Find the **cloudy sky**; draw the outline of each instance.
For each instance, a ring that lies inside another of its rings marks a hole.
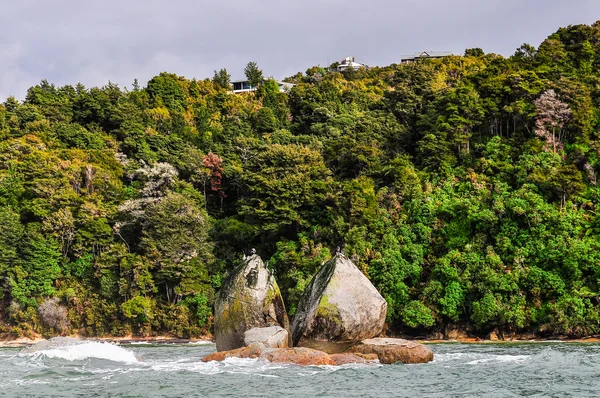
[[[536,46],[559,27],[571,24],[591,23],[600,18],[600,0],[244,0],[3,0],[0,15],[0,101],[10,94],[22,99],[28,87],[46,79],[59,85],[82,83],[87,86],[103,85],[110,81],[129,87],[136,77],[142,84],[162,70],[198,79],[212,77],[213,71],[225,67],[234,78],[243,76],[243,67],[250,60],[256,61],[266,74],[280,78],[302,71],[313,65],[328,65],[349,55],[356,55],[357,61],[373,65],[385,65],[399,61],[402,55],[424,50],[463,52],[465,48],[480,47],[489,52],[511,55],[520,44],[527,42]]]

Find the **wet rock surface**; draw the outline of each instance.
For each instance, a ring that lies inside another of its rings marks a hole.
[[[258,358],[266,348],[260,344],[251,344],[253,345],[232,350],[224,351],[218,351],[210,354],[202,358],[202,362],[219,361],[223,361],[228,358]]]
[[[336,365],[355,364],[366,364],[375,363],[379,362],[377,354],[371,354],[349,353],[342,353],[340,354],[331,354],[330,357],[334,361]]]
[[[372,363],[378,359],[376,355],[367,356],[359,354],[340,354],[330,355],[324,352],[304,347],[286,348],[268,348],[258,342],[249,346],[229,351],[216,352],[208,355],[201,359],[204,362],[217,361],[223,361],[231,357],[242,358],[260,358],[275,363],[293,364],[303,366],[340,365],[354,363]]]
[[[378,356],[380,363],[385,364],[401,363],[408,364],[426,363],[432,361],[434,356],[432,350],[426,346],[417,342],[402,339],[390,338],[376,338],[364,340],[359,344],[349,349],[349,353],[375,354]]]
[[[263,353],[260,357],[271,362],[292,364],[304,366],[336,365],[336,362],[326,353],[316,350],[304,347],[297,347],[293,348],[270,350]]]

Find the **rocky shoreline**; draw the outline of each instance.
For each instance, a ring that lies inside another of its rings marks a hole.
[[[514,338],[502,340],[493,340],[474,337],[470,337],[454,339],[430,339],[414,338],[410,336],[403,336],[402,339],[413,341],[424,344],[499,344],[522,343],[553,343],[557,342],[564,343],[600,343],[600,336],[595,335],[578,338],[571,338],[563,336],[551,336],[544,338]],[[150,344],[163,345],[177,345],[190,344],[207,345],[214,344],[214,340],[213,336],[199,339],[186,339],[170,337],[121,337],[111,336],[109,337],[83,337],[82,340],[104,342],[121,345]],[[0,339],[0,348],[20,348],[30,346],[46,339],[42,337],[31,338],[23,337],[16,338],[13,337],[9,338]],[[70,336],[68,337],[81,338],[78,336]]]
[[[184,339],[166,336],[146,337],[135,337],[131,336],[123,337],[118,337],[114,336],[108,337],[84,337],[73,335],[64,337],[67,337],[79,339],[86,341],[90,341],[103,342],[120,345],[145,344],[166,344],[172,344],[176,345],[181,344],[193,344],[204,345],[215,344],[211,335],[203,338],[193,339]],[[43,336],[37,336],[32,338],[25,337],[0,339],[0,348],[21,348],[30,346],[46,340]]]
[[[312,364],[362,363],[377,360],[381,363],[425,363],[433,360],[433,352],[422,344],[463,343],[475,344],[528,342],[535,343],[553,342],[594,343],[600,342],[600,334],[576,339],[565,336],[539,336],[534,333],[516,333],[493,330],[484,338],[474,335],[470,328],[459,325],[448,325],[445,330],[425,337],[386,336],[384,329],[387,310],[387,303],[371,283],[347,256],[339,252],[320,269],[308,286],[301,299],[291,325],[288,319],[282,297],[273,275],[258,255],[254,251],[224,284],[215,301],[215,335],[194,339],[184,339],[167,336],[143,337],[128,336],[120,337],[86,337],[74,335],[68,337],[89,341],[107,342],[120,345],[143,344],[216,344],[217,351],[205,357],[203,361],[222,360],[232,356],[246,358],[263,358],[273,362],[285,362],[305,365]],[[41,335],[20,338],[0,337],[0,347],[13,348],[30,346],[45,340]]]
[[[202,361],[222,361],[230,357],[247,358],[259,358],[274,362],[291,363],[301,365],[331,365],[343,363],[363,363],[367,361],[377,361],[383,364],[403,363],[407,364],[426,363],[434,359],[434,352],[422,343],[439,343],[458,342],[469,343],[531,341],[549,341],[542,339],[537,340],[535,334],[518,334],[495,330],[489,333],[486,340],[472,336],[470,329],[459,325],[448,325],[444,331],[421,339],[407,340],[383,336],[388,304],[371,283],[349,258],[338,250],[335,256],[321,267],[304,291],[291,325],[284,312],[283,303],[276,281],[260,257],[253,252],[232,274],[224,283],[215,303],[215,337],[217,351],[204,357]],[[569,340],[595,342],[595,336],[588,339]]]

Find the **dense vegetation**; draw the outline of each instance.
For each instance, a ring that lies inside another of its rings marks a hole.
[[[388,301],[390,330],[418,334],[432,333],[452,324],[482,335],[495,328],[509,332],[531,331],[574,336],[600,333],[600,190],[596,176],[600,171],[600,23],[562,28],[536,48],[524,44],[510,59],[471,48],[465,55],[340,73],[316,66],[287,80],[297,86],[284,93],[251,62],[245,72],[260,86],[255,93],[230,94],[228,71],[221,70],[210,80],[197,81],[162,72],[143,88],[121,89],[112,83],[102,88],[57,87],[45,81],[29,90],[23,102],[8,98],[0,107],[0,328],[4,334],[21,335],[33,332],[110,335],[169,333],[181,337],[196,336],[210,330],[213,296],[227,272],[241,261],[242,254],[254,246],[275,272],[291,315],[311,276],[339,245],[365,272]]]

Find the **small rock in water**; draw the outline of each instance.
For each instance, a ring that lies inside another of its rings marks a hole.
[[[266,348],[261,344],[253,344],[249,346],[227,351],[218,351],[207,355],[201,359],[202,362],[223,361],[228,358],[258,358]]]
[[[343,353],[339,354],[331,354],[330,357],[334,361],[336,365],[353,364],[367,364],[371,363],[378,362],[378,356],[375,354],[348,353],[347,353]]]
[[[245,347],[255,343],[260,343],[269,348],[287,348],[289,345],[289,335],[288,331],[281,327],[277,326],[270,326],[272,327],[260,328],[252,328],[244,333],[244,341]]]
[[[406,364],[426,363],[432,361],[434,356],[433,351],[424,345],[417,342],[402,339],[390,338],[376,338],[363,340],[360,344],[349,349],[350,353],[377,354],[379,361],[383,364],[391,364],[399,362]]]
[[[263,353],[260,357],[271,362],[292,364],[304,366],[336,365],[335,361],[326,353],[316,350],[304,347],[294,347],[296,348],[291,348],[268,350]]]

